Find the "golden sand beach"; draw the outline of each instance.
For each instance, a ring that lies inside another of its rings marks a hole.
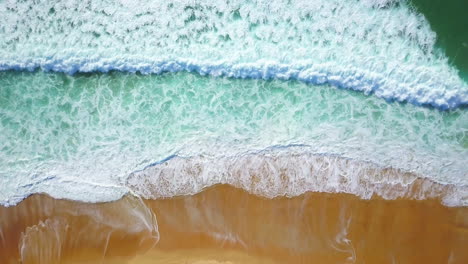
[[[408,199],[386,200],[376,197],[369,200],[363,200],[353,195],[309,192],[297,197],[279,197],[271,199],[256,196],[228,185],[217,185],[197,194],[156,200],[142,200],[129,195],[116,202],[90,204],[54,199],[44,195],[33,195],[14,207],[0,207],[0,263],[217,263],[453,263],[468,263],[468,207],[446,207],[436,200],[412,200]]]

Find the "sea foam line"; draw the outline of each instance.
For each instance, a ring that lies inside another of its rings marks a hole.
[[[361,161],[332,154],[301,152],[301,146],[291,146],[289,147],[274,147],[260,151],[245,153],[234,156],[217,157],[193,156],[186,157],[177,155],[172,155],[162,161],[153,163],[141,170],[133,172],[127,179],[125,185],[134,193],[148,199],[154,199],[196,194],[209,187],[219,184],[228,184],[260,196],[271,198],[280,196],[295,197],[307,192],[346,193],[352,194],[364,199],[370,199],[376,195],[388,200],[392,200],[400,198],[420,200],[429,199],[440,199],[445,206],[468,206],[468,186],[457,186],[450,184],[442,184],[420,175],[395,168],[382,167],[371,162]]]
[[[76,73],[88,73],[95,72],[106,73],[113,71],[147,74],[160,74],[168,72],[190,72],[217,77],[223,76],[233,78],[245,78],[269,80],[295,80],[315,85],[328,84],[340,88],[362,92],[368,95],[373,94],[388,101],[408,102],[420,106],[431,106],[441,110],[449,110],[468,106],[468,85],[461,84],[460,87],[443,88],[446,84],[425,75],[415,76],[411,82],[402,82],[376,72],[355,68],[337,65],[333,63],[314,64],[310,63],[284,64],[272,61],[260,60],[256,62],[244,63],[231,63],[223,61],[203,62],[181,59],[176,60],[156,61],[142,59],[106,58],[95,58],[85,59],[72,57],[66,59],[46,58],[28,59],[17,61],[0,60],[0,71],[14,70],[19,71],[33,71],[39,69],[46,71],[66,73],[72,75]],[[431,89],[432,85],[444,89]]]

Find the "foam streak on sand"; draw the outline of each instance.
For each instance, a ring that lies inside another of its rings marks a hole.
[[[52,199],[43,195],[33,195],[14,207],[0,207],[0,262],[5,263],[41,264],[70,263],[93,263],[100,262],[110,264],[135,263],[167,264],[172,263],[208,264],[222,263],[226,264],[265,263],[271,264],[290,263],[392,263],[411,264],[415,263],[438,264],[442,263],[463,264],[468,260],[466,245],[468,237],[468,207],[444,207],[438,201],[430,199],[419,201],[405,199],[385,200],[375,197],[370,200],[362,200],[352,195],[308,192],[292,198],[280,197],[268,199],[250,194],[243,190],[224,185],[218,185],[194,195],[187,195],[170,198],[142,201],[129,195],[115,202],[90,204]]]

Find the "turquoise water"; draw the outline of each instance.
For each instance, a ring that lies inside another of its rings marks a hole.
[[[268,81],[202,77],[196,74],[183,73],[156,75],[143,75],[113,72],[106,74],[81,74],[73,75],[38,72],[1,72],[0,77],[0,108],[2,131],[1,171],[4,183],[9,189],[26,193],[39,190],[61,196],[56,185],[86,183],[102,187],[119,185],[134,171],[174,154],[183,157],[203,156],[212,159],[239,155],[276,146],[304,145],[304,152],[349,158],[359,161],[367,161],[382,167],[392,167],[414,172],[442,183],[467,184],[464,165],[468,143],[468,113],[461,109],[448,112],[442,112],[409,104],[388,103],[378,98],[366,96],[361,93],[337,89],[326,85],[316,86],[294,81]],[[8,199],[8,192],[3,194],[2,201]]]
[[[0,203],[10,205],[33,193],[42,192],[56,197],[95,202],[117,199],[137,186],[140,194],[145,192],[145,184],[157,178],[158,168],[167,168],[172,176],[155,186],[161,195],[190,192],[218,183],[232,183],[231,170],[243,166],[251,171],[239,171],[239,175],[264,175],[288,171],[291,183],[287,191],[275,189],[281,179],[267,178],[258,193],[270,196],[286,194],[295,195],[305,191],[349,192],[367,199],[377,185],[406,186],[418,177],[459,187],[445,204],[460,205],[468,203],[468,172],[465,165],[468,154],[468,86],[464,76],[465,38],[462,14],[455,14],[456,24],[440,22],[447,12],[421,2],[372,0],[282,1],[157,1],[122,1],[117,2],[101,1],[40,1],[30,2],[0,1]],[[256,177],[238,177],[243,179],[242,186],[255,185]],[[455,4],[446,6],[450,10],[461,9]],[[399,196],[395,194],[384,196],[390,200]],[[309,182],[302,185],[292,179]],[[144,175],[131,178],[137,172]]]

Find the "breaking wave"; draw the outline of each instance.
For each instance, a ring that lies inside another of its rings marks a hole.
[[[314,84],[329,84],[370,94],[393,101],[409,102],[418,105],[428,105],[445,110],[468,105],[468,85],[458,77],[456,69],[450,66],[446,57],[434,48],[436,36],[423,16],[415,12],[403,1],[358,0],[340,1],[226,1],[222,0],[212,1],[122,1],[117,3],[106,1],[76,1],[0,2],[0,13],[3,21],[0,25],[0,70],[33,70],[39,68],[44,70],[73,74],[77,72],[108,72],[112,70],[145,73],[153,73],[187,71],[218,76],[267,79],[298,80]]]
[[[307,192],[338,193],[347,193],[356,195],[363,199],[370,199],[374,196],[390,199],[404,198],[421,200],[426,199],[437,199],[450,206],[468,205],[468,187],[439,184],[415,174],[392,168],[383,168],[368,162],[362,162],[337,156],[315,155],[288,148],[265,151],[257,153],[247,153],[243,155],[213,159],[206,157],[182,157],[174,156],[131,174],[127,180],[127,186],[137,194],[147,199],[154,199],[194,194],[217,184],[228,184],[242,189],[254,194],[270,198],[281,196],[295,197]]]
[[[204,167],[200,183],[196,172],[187,179],[175,172],[162,183],[172,186],[168,193],[181,194],[184,187],[189,192],[195,192],[211,184],[230,183],[261,194],[271,187],[271,194],[263,193],[268,196],[285,194],[292,195],[309,190],[347,192],[367,198],[374,193],[387,197],[379,181],[387,173],[370,175],[370,168],[394,168],[398,184],[400,172],[409,172],[435,183],[463,188],[468,185],[466,170],[466,128],[468,112],[460,109],[447,112],[405,104],[392,104],[373,97],[325,86],[312,86],[297,82],[205,78],[195,74],[183,73],[145,76],[121,73],[99,74],[69,76],[64,74],[38,72],[32,73],[0,72],[1,99],[0,106],[2,150],[0,154],[1,204],[14,205],[32,193],[46,193],[56,198],[64,198],[91,202],[117,200],[129,191],[126,183],[129,175],[171,155],[178,156],[169,162],[176,172],[178,167]],[[240,183],[237,169],[231,170],[229,166],[242,167],[251,159],[257,161],[260,167],[273,164],[272,176],[279,175],[275,171],[285,170],[287,179],[279,188],[275,182],[260,189],[249,189],[249,177]],[[277,159],[248,154],[280,148],[284,151]],[[152,180],[159,180],[150,176],[149,192],[165,188],[156,186]],[[446,204],[464,204],[462,192],[458,200],[452,200]],[[317,175],[308,167],[312,161],[316,162]],[[306,162],[305,172],[296,171],[301,162]],[[139,192],[144,193],[142,186],[133,181]],[[306,153],[295,157],[295,152]],[[149,173],[160,168],[156,165]]]

